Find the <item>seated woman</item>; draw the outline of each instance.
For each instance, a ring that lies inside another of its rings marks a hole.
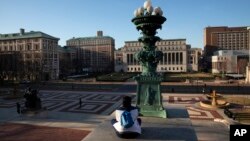
[[[112,119],[111,122],[118,136],[122,138],[134,138],[140,135],[141,133],[141,120],[142,119],[138,118],[138,109],[135,107],[131,106],[131,97],[127,96],[123,97],[123,103],[122,107],[118,108],[116,111],[116,119]],[[131,117],[132,123],[129,127],[124,126],[122,122],[124,122],[121,120],[124,120],[122,116],[124,116],[124,112],[129,113],[128,115]]]

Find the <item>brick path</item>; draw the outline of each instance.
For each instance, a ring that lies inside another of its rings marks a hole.
[[[21,124],[6,123],[0,126],[0,140],[3,141],[79,141],[81,140],[90,133],[89,131],[79,130],[63,128],[51,127],[40,126]]]

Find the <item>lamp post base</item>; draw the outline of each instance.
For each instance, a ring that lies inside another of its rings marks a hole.
[[[155,109],[151,107],[149,108],[145,106],[139,106],[140,110],[140,114],[141,116],[150,117],[154,117],[167,118],[167,113],[165,109],[163,108],[162,107],[160,111],[160,108],[155,108]],[[155,110],[156,109],[158,110]]]
[[[160,84],[162,80],[162,77],[158,76],[148,76],[138,75],[140,76],[136,76],[135,79],[137,82],[138,83],[137,88],[137,99],[136,104],[139,109],[140,113],[142,116],[155,117],[167,118],[167,114],[166,111],[162,105],[162,97],[160,88]]]

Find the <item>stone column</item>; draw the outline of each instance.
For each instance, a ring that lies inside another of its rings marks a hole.
[[[245,82],[248,84],[250,84],[250,62],[247,67],[246,65],[246,77]]]
[[[168,54],[170,55],[170,65],[172,65],[172,53]]]

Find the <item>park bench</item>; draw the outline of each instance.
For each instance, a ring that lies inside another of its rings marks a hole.
[[[234,113],[227,108],[225,109],[224,110],[224,114],[228,116],[228,117],[233,119],[234,120],[250,120],[250,113],[248,112],[242,112]]]
[[[224,109],[224,114],[228,116],[230,118],[234,117],[233,116],[233,113],[227,108]]]
[[[233,114],[232,118],[235,120],[240,120],[238,121],[243,120],[250,120],[250,113],[236,113],[234,114]]]

